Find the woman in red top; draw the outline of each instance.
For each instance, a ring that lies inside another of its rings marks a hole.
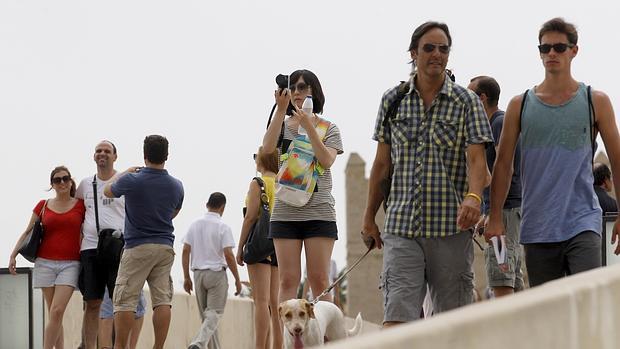
[[[46,327],[44,337],[44,349],[64,348],[62,320],[67,305],[77,284],[80,268],[79,258],[81,234],[81,226],[84,218],[85,208],[83,201],[74,197],[76,186],[68,169],[62,165],[52,171],[50,177],[51,188],[55,191],[56,196],[48,200],[41,200],[34,209],[27,228],[18,240],[9,260],[9,270],[12,274],[16,274],[16,258],[19,248],[38,217],[41,216],[44,232],[43,238],[35,262],[33,276],[33,286],[42,289],[49,313],[49,321]]]

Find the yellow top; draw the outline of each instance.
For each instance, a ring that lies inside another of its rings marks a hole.
[[[268,198],[269,202],[269,206],[270,212],[273,212],[273,209],[275,201],[275,177],[271,176],[267,176],[263,175],[261,177],[264,182],[265,186],[265,192]],[[247,207],[247,205],[248,199],[246,196],[245,203]]]

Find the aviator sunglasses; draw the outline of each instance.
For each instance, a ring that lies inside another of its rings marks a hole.
[[[53,177],[52,179],[52,183],[55,184],[59,184],[62,182],[68,183],[71,179],[71,176],[67,175],[60,177]]]
[[[437,48],[441,54],[446,54],[450,52],[450,47],[449,45],[441,44],[433,44],[427,43],[422,46],[423,50],[428,53],[431,53]]]
[[[538,45],[539,52],[543,54],[545,54],[549,53],[552,48],[557,53],[561,53],[566,52],[567,48],[571,48],[575,46],[572,44],[561,43],[557,43],[555,44],[544,44]]]

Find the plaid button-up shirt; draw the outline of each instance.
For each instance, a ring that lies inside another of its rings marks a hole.
[[[443,86],[429,108],[425,111],[422,99],[412,82],[410,92],[403,98],[393,119],[384,127],[383,122],[385,113],[396,96],[398,88],[392,88],[383,95],[377,118],[373,140],[391,145],[391,159],[394,169],[391,189],[386,211],[385,232],[409,238],[420,237],[432,238],[453,235],[459,232],[456,222],[458,207],[468,189],[467,178],[466,149],[468,145],[493,142],[492,133],[485,111],[477,95],[473,92],[453,82],[446,77]]]

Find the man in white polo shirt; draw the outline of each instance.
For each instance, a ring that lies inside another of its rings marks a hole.
[[[217,334],[217,326],[220,318],[224,311],[228,290],[228,282],[226,272],[226,267],[230,268],[236,282],[236,295],[241,291],[241,284],[236,265],[235,256],[232,250],[235,246],[231,228],[221,220],[225,207],[226,199],[223,193],[216,192],[211,194],[207,203],[207,212],[205,216],[192,223],[183,241],[182,263],[184,275],[184,289],[189,295],[194,287],[189,272],[191,256],[191,269],[194,273],[194,280],[196,284],[196,297],[203,322],[199,331],[192,341],[189,349],[205,349],[208,342],[208,349],[221,349]]]

